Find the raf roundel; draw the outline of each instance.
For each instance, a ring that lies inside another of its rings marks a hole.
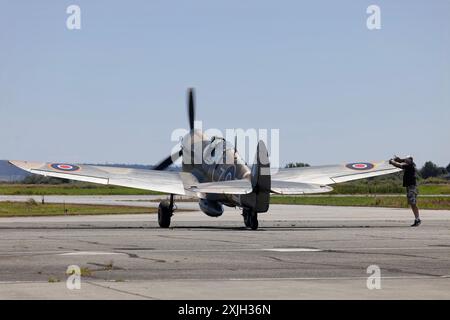
[[[371,163],[366,163],[360,162],[362,163],[350,163],[346,165],[347,168],[355,170],[369,170],[373,168],[375,166]]]
[[[80,167],[75,165],[68,164],[64,164],[57,163],[53,164],[50,164],[51,168],[62,171],[72,172],[80,170]]]

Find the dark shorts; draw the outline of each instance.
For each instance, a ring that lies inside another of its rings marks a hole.
[[[417,201],[417,199],[418,191],[417,186],[413,185],[414,186],[410,186],[406,187],[407,198],[409,206],[410,205],[416,205]]]

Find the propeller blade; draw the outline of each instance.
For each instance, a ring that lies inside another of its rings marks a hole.
[[[195,113],[194,91],[194,90],[195,89],[191,88],[189,89],[188,98],[188,108],[189,122],[191,132],[194,129]]]
[[[182,156],[182,150],[180,150],[180,151],[169,156],[162,161],[153,168],[153,170],[164,170],[174,163],[178,158]]]

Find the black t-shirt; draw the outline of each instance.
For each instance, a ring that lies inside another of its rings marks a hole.
[[[413,164],[408,164],[403,167],[404,171],[403,180],[403,186],[406,187],[411,186],[415,186],[416,184],[416,172],[415,165]]]

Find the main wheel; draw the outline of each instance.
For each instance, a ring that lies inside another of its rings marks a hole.
[[[171,221],[171,217],[173,213],[173,208],[170,203],[170,201],[165,200],[160,203],[158,210],[158,223],[161,228],[168,228],[170,225]]]
[[[242,214],[245,226],[245,227],[250,228],[250,216],[252,215],[251,210],[247,209],[243,209],[243,213]]]
[[[258,217],[256,212],[254,212],[249,215],[249,227],[253,230],[257,230],[258,228]]]

